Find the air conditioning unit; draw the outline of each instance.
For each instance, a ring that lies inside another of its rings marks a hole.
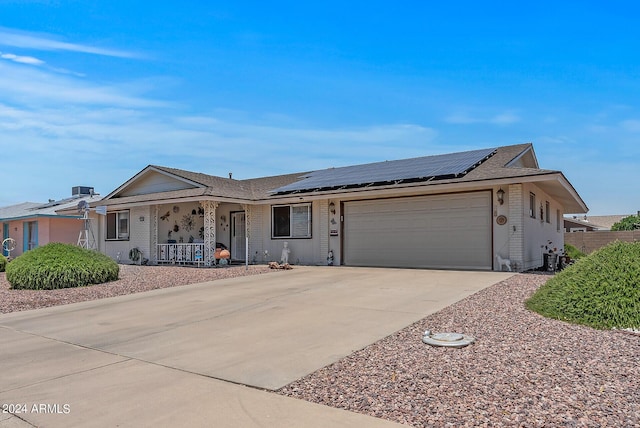
[[[95,194],[94,193],[94,189],[93,187],[83,186],[76,186],[72,187],[72,196],[91,195]]]

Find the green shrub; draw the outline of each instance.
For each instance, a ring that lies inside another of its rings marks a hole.
[[[6,268],[7,262],[7,258],[3,255],[0,254],[0,272],[4,272]]]
[[[117,263],[105,255],[92,250],[84,249],[73,245],[57,243],[50,243],[44,246],[29,251],[19,256],[7,265],[6,277],[13,289],[54,289],[76,287],[102,283],[118,279],[119,267]]]
[[[618,222],[612,225],[611,231],[621,231],[634,230],[640,228],[640,215],[631,215],[624,218]]]
[[[585,256],[586,254],[579,250],[574,246],[570,244],[565,244],[564,246],[565,254],[571,258],[572,259],[576,260],[581,258]]]
[[[574,264],[557,274],[538,290],[526,303],[527,308],[547,317],[590,326],[596,328],[640,328],[640,242],[630,243],[616,241],[580,259]]]

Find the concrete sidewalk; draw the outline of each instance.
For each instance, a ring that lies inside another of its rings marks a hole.
[[[332,267],[297,267],[291,271],[231,279],[45,309],[0,315],[0,404],[25,405],[23,413],[14,412],[18,418],[0,413],[0,426],[21,426],[23,420],[35,426],[221,426],[225,427],[350,426],[397,426],[391,422],[268,393],[301,377],[335,361],[481,289],[511,276],[505,273]]]

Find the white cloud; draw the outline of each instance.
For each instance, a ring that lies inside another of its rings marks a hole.
[[[445,118],[445,122],[453,124],[472,124],[481,122],[480,118],[471,117],[468,113],[464,112],[460,112],[449,115]]]
[[[507,125],[515,123],[520,121],[520,117],[512,112],[505,112],[494,116],[489,120],[490,123],[498,125]]]
[[[512,124],[520,121],[521,119],[518,115],[511,111],[507,111],[496,114],[492,116],[488,116],[479,113],[473,114],[467,111],[460,111],[451,114],[443,119],[444,121],[451,124],[467,125],[472,124],[490,124],[502,126]]]
[[[148,83],[144,82],[136,86],[134,82],[120,85],[116,84],[97,84],[84,80],[79,80],[70,75],[53,74],[43,69],[20,67],[9,62],[0,63],[0,73],[3,77],[0,81],[0,91],[5,102],[15,102],[20,104],[39,105],[83,104],[90,105],[102,105],[136,107],[158,107],[167,105],[169,103],[140,96],[136,96],[136,92],[144,93],[148,88]]]
[[[91,185],[104,195],[149,164],[159,164],[225,176],[231,170],[238,179],[416,156],[443,152],[433,145],[437,132],[428,127],[410,123],[381,123],[358,127],[320,127],[303,123],[297,118],[266,111],[256,118],[245,112],[214,111],[210,114],[190,115],[181,110],[180,100],[166,101],[152,97],[153,92],[166,86],[167,81],[154,78],[113,83],[95,82],[88,78],[78,78],[72,73],[53,69],[47,64],[42,67],[27,67],[23,64],[38,65],[37,58],[8,54],[0,64],[0,132],[2,144],[20,149],[5,150],[2,161],[15,165],[29,165],[30,174],[13,183],[9,190],[0,194],[0,206],[22,201],[26,198],[35,201],[64,196],[71,185]],[[0,28],[0,44],[36,49],[61,49],[118,56],[118,52],[98,52],[83,46],[58,42],[47,37],[10,33]]]
[[[607,133],[611,131],[609,126],[597,124],[589,124],[585,126],[585,129],[591,133],[598,134],[603,134]]]
[[[640,120],[636,119],[631,119],[629,120],[625,120],[621,122],[621,125],[624,130],[635,133],[640,132]]]
[[[20,56],[13,54],[0,52],[0,58],[13,61],[19,63],[34,65],[40,65],[44,64],[44,61],[38,59],[30,56]]]
[[[141,55],[121,50],[104,48],[62,41],[57,39],[57,37],[49,34],[37,34],[19,31],[0,27],[0,45],[36,50],[55,51],[66,51],[124,58],[137,58]]]
[[[0,52],[0,59],[3,59],[15,62],[21,64],[36,66],[44,66],[45,70],[56,72],[54,73],[72,75],[78,77],[83,77],[87,76],[83,73],[80,73],[65,69],[66,68],[53,67],[49,66],[46,62],[38,58],[31,56],[21,56],[9,53]]]
[[[19,144],[20,151],[9,151],[6,162],[17,164],[28,162],[33,173],[11,186],[16,197],[40,200],[64,195],[67,187],[86,182],[105,195],[148,164],[158,164],[225,176],[231,170],[238,179],[385,160],[397,159],[440,152],[433,144],[436,133],[430,128],[412,124],[381,124],[350,129],[261,125],[250,122],[231,121],[215,116],[181,116],[174,112],[166,112],[159,116],[157,110],[141,108],[97,107],[80,104],[60,110],[53,107],[17,107],[0,103],[0,133],[9,145]],[[0,201],[1,205],[21,201],[17,200]],[[11,198],[13,193],[5,193],[2,198]]]
[[[554,146],[558,145],[564,147],[573,146],[579,143],[573,138],[565,135],[543,135],[535,138],[536,145],[538,144],[543,145]],[[570,150],[575,150],[575,147],[571,147]]]

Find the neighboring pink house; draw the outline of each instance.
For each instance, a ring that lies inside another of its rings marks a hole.
[[[45,203],[26,202],[0,208],[0,221],[3,233],[2,239],[11,238],[16,241],[15,249],[9,253],[3,247],[3,255],[14,258],[31,249],[53,242],[77,244],[80,233],[84,228],[84,224],[81,213],[68,214],[69,210],[77,206],[80,201],[95,202],[101,198],[93,192],[93,187],[77,186],[72,188],[72,196],[61,200],[51,200]],[[63,210],[67,210],[66,214],[59,214]]]
[[[610,231],[612,226],[623,219],[634,214],[627,214],[623,215],[587,216],[580,216],[564,217],[564,226],[565,232],[580,232],[603,231]]]

